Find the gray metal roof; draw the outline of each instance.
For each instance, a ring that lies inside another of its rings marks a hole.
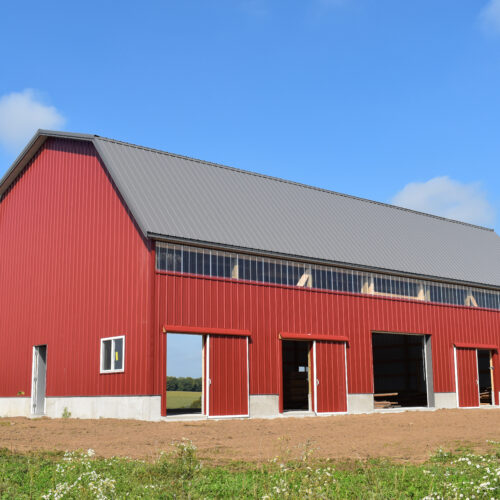
[[[300,184],[95,136],[39,131],[30,144],[32,150],[41,139],[52,136],[92,141],[142,231],[149,237],[157,236],[222,245],[230,248],[256,250],[261,252],[414,275],[500,287],[500,238],[493,230]],[[30,153],[29,145],[0,183],[0,197]]]

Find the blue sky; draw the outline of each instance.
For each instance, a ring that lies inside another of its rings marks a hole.
[[[167,376],[190,377],[197,378],[202,377],[202,336],[198,335],[174,334],[167,334]]]
[[[245,0],[120,2],[120,9],[111,2],[47,2],[11,2],[3,6],[0,24],[0,171],[2,175],[35,127],[44,126],[102,135],[283,177],[381,201],[391,201],[408,183],[419,183],[395,201],[421,209],[491,226],[497,224],[500,201],[498,190],[500,175],[500,0],[463,2],[445,1],[290,0],[286,1]],[[35,102],[50,110],[49,117],[30,109]],[[17,92],[26,103],[8,107]]]
[[[1,176],[37,127],[55,128],[102,135],[281,177],[381,201],[385,201],[493,227],[499,226],[500,200],[500,0],[455,1],[347,0],[201,0],[130,2],[45,2],[6,2],[0,17],[0,170]]]

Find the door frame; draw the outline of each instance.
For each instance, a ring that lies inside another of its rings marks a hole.
[[[205,347],[206,362],[205,367],[207,375],[203,384],[203,390],[207,392],[207,406],[202,408],[204,411],[203,416],[208,416],[208,405],[209,397],[206,382],[209,373],[208,368],[209,361],[208,354],[208,335],[223,335],[233,337],[247,337],[247,375],[248,411],[250,414],[250,374],[249,351],[248,345],[249,339],[252,335],[249,330],[238,330],[230,328],[218,328],[199,326],[189,326],[165,324],[161,328],[162,335],[160,344],[161,346],[161,355],[158,374],[161,400],[160,413],[162,417],[167,417],[167,333],[182,333],[199,335],[203,335],[207,340]],[[219,418],[224,418],[224,416],[220,416]]]
[[[313,342],[313,355],[314,377],[314,405],[313,412],[319,416],[340,415],[349,413],[348,390],[348,382],[347,359],[347,341],[330,340],[330,342],[342,342],[344,346],[344,364],[345,372],[346,406],[346,412],[319,412],[317,408],[317,388],[319,384],[319,381],[317,377],[317,369],[316,348],[317,338]],[[324,339],[324,341],[329,341],[328,339]]]
[[[499,349],[493,345],[476,345],[470,344],[454,343],[453,347],[454,353],[454,363],[456,398],[457,408],[468,409],[476,409],[481,407],[480,393],[479,368],[479,364],[478,351],[481,350],[489,351],[490,363],[490,367],[493,367],[493,353]],[[476,381],[478,396],[478,406],[460,406],[459,401],[458,365],[457,362],[457,348],[475,350],[476,354],[476,365],[477,377]],[[494,375],[494,371],[489,370],[492,384],[491,395],[492,404],[487,406],[498,406],[499,403],[495,394]]]
[[[498,404],[497,398],[495,396],[495,385],[493,357],[494,356],[493,352],[495,352],[493,350],[489,350],[489,361],[490,363],[489,368],[490,372],[491,388],[491,400],[492,402],[490,406],[497,406]],[[479,370],[479,362],[478,364],[478,372]]]
[[[290,412],[308,412],[315,413],[314,408],[315,408],[315,375],[316,371],[315,360],[315,356],[313,352],[313,340],[308,338],[290,338],[282,337],[280,333],[279,339],[280,343],[279,370],[280,375],[279,377],[280,383],[279,406],[279,413]],[[308,349],[308,410],[284,410],[284,388],[283,365],[283,341],[306,342],[309,344]]]
[[[38,345],[33,345],[32,350],[32,368],[31,387],[30,410],[30,415],[42,416],[46,414],[46,395],[47,373],[47,344],[40,344]],[[43,411],[37,411],[36,414],[33,410],[38,396],[39,383],[38,370],[39,363],[37,358],[40,356],[40,351],[41,346],[45,348],[45,362],[44,379],[45,377],[43,400]],[[35,367],[36,369],[36,383],[35,380]]]
[[[374,371],[375,369],[373,355],[373,338],[374,334],[393,335],[401,335],[421,338],[422,342],[422,359],[423,363],[422,370],[422,374],[424,379],[426,394],[426,405],[424,406],[404,407],[403,409],[420,408],[435,408],[434,368],[432,354],[433,350],[432,345],[433,339],[433,335],[429,333],[402,332],[396,331],[372,330],[370,340],[371,340],[372,364],[373,396],[373,400],[375,403],[375,382]],[[377,409],[376,411],[383,411]]]
[[[164,340],[165,344],[162,349],[164,356],[164,376],[165,382],[164,389],[162,396],[162,416],[167,416],[167,405],[168,403],[166,394],[167,390],[167,372],[168,368],[167,363],[168,335],[169,333],[176,334],[183,334],[193,336],[193,335],[201,337],[202,343],[201,349],[202,375],[201,413],[194,416],[205,416],[204,397],[206,383],[205,382],[206,377],[204,372],[205,368],[205,341],[206,335],[200,333],[186,332],[175,332],[168,330],[170,331],[164,331]],[[163,408],[165,408],[165,415],[163,415]],[[163,393],[164,393],[165,400],[163,402]]]
[[[346,336],[333,335],[310,333],[300,333],[283,331],[278,333],[278,337],[279,341],[287,340],[306,341],[311,342],[310,352],[312,353],[312,372],[308,375],[314,377],[311,397],[313,400],[309,407],[309,411],[314,414],[319,414],[315,411],[317,407],[316,368],[315,341],[338,342],[343,342],[345,347],[346,390],[347,412],[333,412],[330,414],[342,414],[348,412],[348,399],[347,362],[346,349],[350,339]],[[284,413],[283,403],[284,399],[283,378],[283,353],[282,342],[280,342],[279,371],[280,388],[279,399],[279,413]],[[327,413],[320,412],[319,415],[327,415]]]
[[[250,404],[249,381],[249,336],[245,335],[246,349],[246,364],[247,386],[247,414],[227,415],[210,415],[210,388],[211,384],[210,369],[210,337],[215,335],[213,334],[206,334],[206,373],[204,390],[206,391],[206,412],[205,414],[208,419],[216,419],[239,418],[245,418],[250,416]]]
[[[457,408],[461,408],[459,402],[459,395],[458,374],[457,353],[457,348],[455,344],[453,347],[454,362],[455,390],[456,400],[456,404]]]
[[[487,406],[495,406],[494,385],[493,374],[492,370],[493,362],[493,355],[492,350],[486,349],[482,349],[476,348],[476,360],[478,375],[478,386],[479,402],[479,406],[481,406],[481,392],[480,381],[479,354],[479,350],[483,350],[488,351],[489,355],[489,373],[491,385],[491,389],[490,393],[491,397],[491,405]]]

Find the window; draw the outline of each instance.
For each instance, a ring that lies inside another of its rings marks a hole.
[[[105,338],[101,339],[101,373],[109,373],[124,372],[124,367],[125,341],[125,336],[118,336],[120,337]]]
[[[464,306],[500,309],[500,291],[464,287],[436,282],[425,282],[420,280],[374,273],[368,273],[329,266],[324,266],[244,254],[237,254],[211,249],[206,249],[190,246],[156,242],[156,266],[159,271],[186,273],[215,277],[339,291],[409,299]],[[103,345],[101,359],[101,372],[123,371],[123,361],[120,357],[117,367],[113,358],[116,354],[113,339],[102,339],[110,343]]]

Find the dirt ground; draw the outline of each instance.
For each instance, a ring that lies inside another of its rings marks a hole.
[[[263,462],[278,456],[300,457],[305,448],[314,450],[314,456],[336,459],[386,457],[399,461],[423,461],[440,448],[452,450],[466,445],[479,451],[488,448],[487,440],[500,441],[500,410],[441,410],[433,412],[412,412],[303,418],[283,418],[268,420],[235,420],[188,422],[147,422],[103,419],[99,420],[0,418],[0,448],[7,448],[14,451],[94,449],[98,455],[108,457],[113,455],[154,460],[161,451],[171,451],[173,441],[189,438],[197,447],[200,457],[215,464],[236,460]]]

